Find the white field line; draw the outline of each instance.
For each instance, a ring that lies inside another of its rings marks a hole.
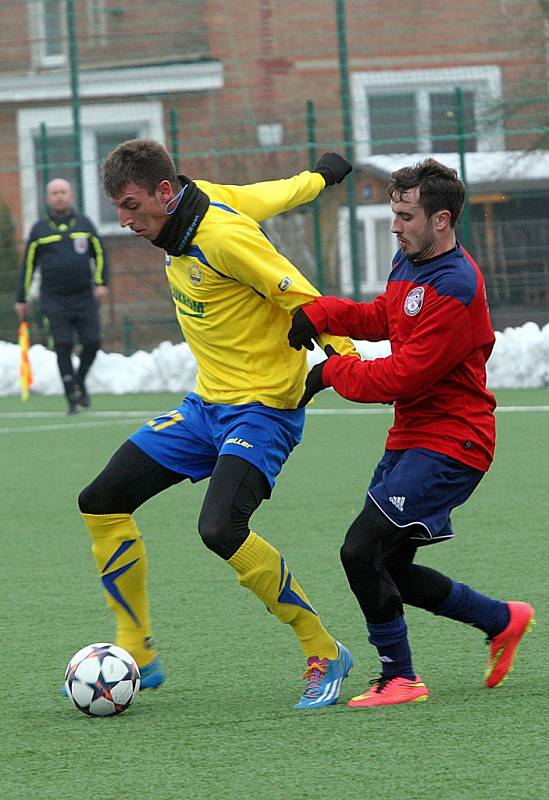
[[[16,411],[12,412],[0,412],[0,419],[5,418],[27,418],[31,419],[46,418],[62,418],[66,419],[68,413],[61,411],[44,411],[40,412],[22,411]],[[114,410],[110,411],[88,411],[84,412],[86,417],[118,417],[122,416],[129,417],[138,416],[157,415],[159,411]]]
[[[64,431],[87,428],[110,427],[116,425],[127,424],[129,420],[117,419],[112,420],[83,422],[68,422],[56,424],[16,426],[0,428],[0,434],[25,433],[30,432],[35,433],[45,431]]]
[[[21,425],[0,427],[0,434],[4,434],[78,429],[104,427],[115,425],[125,425],[131,418],[138,418],[144,421],[160,414],[158,409],[153,411],[137,410],[89,411],[84,412],[86,420],[67,419],[66,413],[61,411],[39,412],[16,411],[12,412],[0,412],[0,419],[11,420],[30,420],[55,419],[64,420],[53,424]],[[322,416],[391,415],[393,411],[392,407],[382,408],[371,408],[366,406],[362,408],[316,408],[307,409],[307,416]],[[498,406],[496,412],[500,413],[509,412],[549,412],[549,406]]]
[[[363,408],[353,409],[307,409],[307,415],[357,415],[368,414],[372,415],[377,414],[393,414],[393,408],[388,406],[387,408]],[[497,406],[496,412],[549,412],[549,405],[545,406]]]

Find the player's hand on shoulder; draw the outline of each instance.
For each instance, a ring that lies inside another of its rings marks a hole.
[[[334,152],[329,152],[323,154],[318,161],[314,171],[320,173],[328,186],[341,183],[346,176],[352,171],[353,167],[349,161],[339,154]]]

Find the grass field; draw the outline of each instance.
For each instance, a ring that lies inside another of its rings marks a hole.
[[[15,398],[0,398],[2,591],[0,796],[5,800],[60,800],[77,797],[110,799],[289,800],[327,797],[415,800],[494,800],[548,798],[547,741],[548,698],[547,497],[549,482],[549,393],[546,389],[499,392],[498,443],[495,464],[471,500],[454,514],[455,541],[422,551],[421,560],[502,599],[527,599],[537,606],[538,625],[524,643],[511,678],[498,690],[485,690],[482,681],[486,649],[481,633],[473,629],[412,609],[406,613],[416,668],[432,692],[428,703],[352,712],[344,704],[311,713],[291,709],[301,692],[302,657],[290,631],[276,622],[250,593],[238,587],[233,571],[202,546],[195,527],[206,484],[178,486],[151,501],[135,515],[148,543],[154,631],[170,678],[161,690],[144,692],[124,715],[109,719],[87,719],[58,694],[67,660],[84,644],[112,639],[113,628],[103,600],[75,497],[127,435],[145,418],[177,404],[173,396],[96,397],[92,409],[73,418],[65,416],[62,398],[31,397],[25,406]],[[382,451],[391,411],[385,407],[366,409],[325,392],[309,414],[303,443],[290,458],[273,496],[254,516],[253,527],[281,550],[327,625],[354,653],[355,667],[343,688],[342,700],[361,691],[380,670],[339,563],[338,549],[348,525],[361,508],[369,476]]]

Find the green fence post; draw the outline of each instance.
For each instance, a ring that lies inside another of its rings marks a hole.
[[[78,50],[76,32],[76,14],[74,6],[74,0],[67,0],[66,12],[69,48],[72,108],[74,151],[74,160],[76,167],[76,194],[77,204],[81,211],[84,212],[84,190],[82,174],[81,139],[79,80]]]
[[[322,244],[320,220],[320,204],[317,198],[312,202],[313,231],[316,275],[316,286],[320,293],[324,294],[324,278]],[[318,160],[317,156],[316,139],[315,108],[312,100],[307,100],[307,120],[309,161],[311,172],[314,168]]]
[[[39,146],[41,163],[40,168],[42,172],[44,180],[44,187],[46,187],[49,182],[49,156],[48,139],[46,125],[44,122],[40,123]]]
[[[336,9],[338,36],[338,46],[340,70],[340,77],[345,154],[348,161],[353,163],[354,156],[351,107],[350,102],[350,93],[348,59],[348,52],[346,38],[345,5],[344,0],[336,0]],[[356,174],[354,170],[346,178],[345,184],[347,191],[347,201],[349,212],[349,225],[353,294],[354,300],[361,300],[361,289],[358,238],[356,210]]]
[[[126,315],[123,319],[122,324],[123,351],[126,356],[130,356],[133,351],[132,332],[132,323],[130,318]]]
[[[461,178],[465,187],[465,201],[461,217],[463,236],[463,244],[467,250],[471,250],[471,229],[470,208],[468,196],[468,189],[465,159],[465,130],[463,110],[463,101],[461,87],[455,87],[454,91],[455,99],[455,114],[458,148],[460,164]]]
[[[172,156],[177,170],[179,173],[179,132],[177,110],[173,107],[169,109],[169,124]]]

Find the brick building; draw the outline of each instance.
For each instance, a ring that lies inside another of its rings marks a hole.
[[[471,203],[469,245],[487,273],[496,325],[549,320],[547,289],[549,267],[540,230],[549,197],[549,165],[547,161],[548,23],[537,0],[466,0],[454,7],[437,0],[394,1],[348,0],[345,4],[322,0],[176,0],[13,0],[0,6],[0,69],[1,199],[9,206],[21,240],[40,212],[45,181],[59,175],[79,183],[73,123],[79,113],[82,207],[96,222],[109,247],[114,276],[108,317],[111,347],[148,346],[151,340],[178,337],[165,287],[161,254],[118,228],[113,208],[100,192],[98,163],[119,140],[144,135],[163,140],[186,173],[224,182],[246,182],[290,174],[310,164],[308,101],[313,101],[317,150],[345,150],[346,119],[350,126],[354,154],[359,278],[353,282],[348,240],[349,218],[346,187],[339,187],[321,200],[323,282],[327,291],[372,295],[383,285],[394,244],[388,231],[390,215],[383,188],[392,168],[432,153],[460,166],[457,151],[463,149]],[[314,279],[317,275],[312,244],[311,215],[310,210],[272,229],[292,258]],[[138,333],[140,320],[149,327],[145,338]],[[529,149],[538,150],[533,167]],[[78,88],[79,106],[72,102]]]

